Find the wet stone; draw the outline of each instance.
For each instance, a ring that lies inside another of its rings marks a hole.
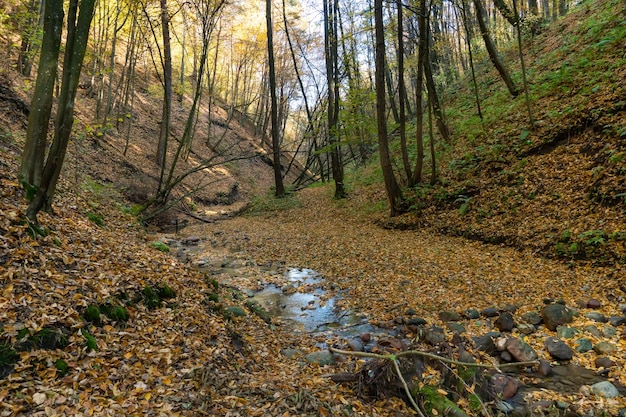
[[[370,342],[371,338],[371,333],[367,332],[364,332],[360,334],[360,338],[363,343],[367,343]]]
[[[540,315],[536,312],[529,312],[524,314],[523,314],[521,318],[525,322],[529,324],[535,325],[535,326],[541,323],[542,319]]]
[[[549,361],[543,359],[539,361],[538,372],[540,375],[545,376],[550,376],[552,373],[552,367]]]
[[[580,330],[575,328],[564,326],[560,326],[556,328],[558,337],[563,338],[569,339],[574,338],[576,334],[580,333]]]
[[[417,314],[417,311],[413,309],[408,309],[405,311],[405,315],[409,316],[413,316]]]
[[[602,314],[598,312],[589,312],[584,315],[584,317],[590,320],[597,322],[604,323],[608,321],[608,319]]]
[[[617,334],[617,330],[615,328],[606,326],[608,327],[605,327],[602,332],[603,336],[607,337],[611,337],[616,335]]]
[[[514,359],[510,352],[506,351],[502,351],[500,354],[500,359],[505,362],[513,362]]]
[[[558,360],[571,360],[573,355],[572,349],[566,344],[561,340],[554,337],[549,337],[544,340],[544,345],[549,353],[552,357]]]
[[[358,339],[349,339],[347,343],[351,351],[359,352],[363,351],[364,347],[362,342]]]
[[[499,373],[492,376],[491,380],[491,384],[492,392],[499,398],[505,399],[509,399],[513,397],[517,392],[521,384],[519,380],[503,373]]]
[[[576,348],[575,348],[577,352],[582,353],[590,351],[594,348],[593,347],[591,340],[586,338],[581,338],[576,341]]]
[[[618,326],[622,326],[626,325],[626,317],[622,316],[618,316],[620,317],[610,317],[608,320],[611,325],[616,327]]]
[[[616,348],[612,343],[606,342],[598,342],[594,347],[595,352],[599,354],[608,354],[613,352],[617,349]]]

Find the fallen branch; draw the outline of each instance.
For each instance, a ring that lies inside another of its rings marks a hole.
[[[502,364],[496,364],[474,363],[457,361],[449,358],[426,352],[414,350],[404,351],[391,355],[392,354],[386,355],[366,352],[346,351],[330,347],[329,350],[333,353],[340,354],[348,356],[365,357],[387,360],[392,360],[392,357],[399,358],[405,356],[412,356],[412,355],[425,357],[441,361],[445,363],[454,364],[460,366],[486,368],[500,370],[500,368],[519,366],[525,366],[538,365],[539,361],[514,362]]]

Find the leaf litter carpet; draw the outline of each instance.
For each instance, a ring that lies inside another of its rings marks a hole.
[[[282,348],[298,348],[305,352],[319,350],[318,343],[333,343],[343,348],[340,340],[326,340],[324,335],[295,333],[279,325],[269,326],[254,315],[225,319],[223,313],[207,308],[207,294],[216,293],[226,303],[237,304],[231,287],[220,285],[217,291],[212,277],[194,270],[149,245],[152,239],[110,198],[95,208],[90,197],[62,188],[52,216],[42,214],[39,221],[51,233],[34,238],[23,220],[24,196],[10,169],[0,166],[0,319],[3,347],[17,347],[26,337],[46,328],[56,329],[68,339],[66,348],[18,350],[16,362],[0,382],[0,415],[65,416],[111,415],[180,416],[212,415],[229,416],[317,416],[324,415],[391,416],[414,415],[399,398],[362,399],[348,386],[334,383],[325,376],[331,373],[358,369],[364,362],[348,358],[334,366],[322,367],[280,355]],[[236,255],[257,265],[280,264],[289,267],[309,267],[323,274],[329,288],[343,292],[338,307],[361,312],[380,325],[393,320],[409,307],[435,325],[439,310],[518,304],[521,312],[538,308],[543,298],[564,298],[569,304],[592,297],[601,300],[604,314],[617,314],[618,278],[624,270],[572,267],[509,249],[431,235],[420,231],[390,231],[373,226],[371,217],[360,214],[358,201],[332,202],[324,189],[310,189],[300,193],[301,207],[188,228],[185,232],[213,240],[216,245],[238,249]],[[121,303],[129,313],[128,321],[104,319],[97,325],[84,320],[86,306],[109,302]],[[145,287],[165,284],[175,290],[176,297],[151,310],[136,298]],[[618,334],[613,342],[619,347],[613,358],[618,364],[611,376],[624,384],[624,338]],[[257,289],[272,276],[241,277],[238,288]],[[95,209],[106,220],[100,228],[86,215]],[[593,358],[577,356],[575,360],[592,367]],[[90,349],[85,334],[93,335],[97,348]],[[61,359],[68,365],[65,371],[54,366]],[[536,350],[544,350],[537,340]]]

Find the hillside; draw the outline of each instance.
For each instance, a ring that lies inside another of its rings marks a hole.
[[[412,228],[429,227],[439,232],[497,244],[529,249],[545,256],[577,261],[585,260],[608,265],[626,262],[626,58],[623,53],[626,42],[626,10],[619,1],[583,2],[576,11],[548,27],[531,42],[525,56],[527,63],[531,105],[536,127],[531,130],[523,95],[511,100],[493,69],[486,62],[479,65],[478,83],[484,115],[484,129],[477,117],[468,78],[448,96],[446,106],[454,136],[450,144],[441,144],[439,165],[440,183],[433,187],[423,185],[410,194],[416,212],[397,219],[381,220],[387,227]],[[522,82],[517,51],[506,51],[506,60],[512,68],[517,81]]]

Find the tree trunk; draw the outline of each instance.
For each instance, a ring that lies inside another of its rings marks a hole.
[[[385,86],[385,44],[383,14],[382,0],[374,0],[375,36],[376,41],[375,62],[375,78],[377,118],[379,147],[381,166],[384,178],[386,191],[390,206],[390,216],[397,216],[405,211],[402,193],[394,175],[389,149],[387,131]]]
[[[276,197],[283,197],[285,193],[282,176],[281,167],[281,154],[280,150],[277,95],[276,92],[276,80],[274,56],[273,37],[272,12],[271,0],[266,0],[267,43],[268,51],[269,77],[269,84],[271,100],[271,130],[273,154],[273,163],[275,183],[275,193]]]
[[[511,95],[515,98],[519,93],[519,91],[513,82],[498,54],[496,46],[493,42],[489,33],[489,30],[485,21],[485,11],[483,6],[481,0],[473,0],[477,12],[476,14],[483,39],[491,60],[507,87]]]
[[[424,154],[423,133],[423,89],[424,69],[426,65],[428,49],[428,39],[427,35],[428,27],[428,12],[426,9],[426,0],[420,0],[418,23],[419,38],[418,49],[418,64],[416,79],[416,135],[417,155],[415,167],[413,174],[413,183],[416,184],[420,183],[422,179],[422,174]]]
[[[398,84],[399,106],[399,129],[401,149],[403,163],[407,182],[410,187],[414,185],[408,153],[406,133],[406,115],[405,104],[407,93],[404,78],[404,41],[403,18],[403,6],[401,0],[396,0],[397,10],[397,17],[398,47],[397,51],[398,69]]]
[[[57,76],[59,53],[64,14],[62,0],[48,0],[45,5],[44,16],[44,31],[46,35],[43,39],[35,87],[32,98],[25,144],[22,155],[19,177],[26,189],[32,191],[40,185],[47,142],[47,137],[53,99],[54,88]]]
[[[170,130],[172,95],[172,62],[170,38],[169,25],[169,16],[167,4],[167,0],[160,0],[163,44],[163,80],[164,94],[162,112],[162,116],[156,157],[156,161],[160,169],[160,176],[157,194],[161,190],[166,164],[167,148]]]
[[[338,122],[339,102],[338,91],[339,87],[338,82],[338,51],[337,28],[337,16],[336,16],[338,4],[337,0],[324,0],[324,7],[326,71],[328,87],[328,134],[330,150],[332,175],[335,183],[335,198],[345,198],[346,195],[343,182],[343,168],[340,156],[340,145],[338,139]]]
[[[61,91],[58,99],[57,114],[54,137],[42,175],[41,184],[27,210],[27,217],[36,222],[36,215],[44,207],[49,211],[63,163],[73,124],[74,102],[79,82],[82,65],[86,50],[90,27],[93,15],[95,0],[82,0],[80,4],[80,12],[77,20],[78,0],[71,0],[68,15],[68,26],[64,60]]]

